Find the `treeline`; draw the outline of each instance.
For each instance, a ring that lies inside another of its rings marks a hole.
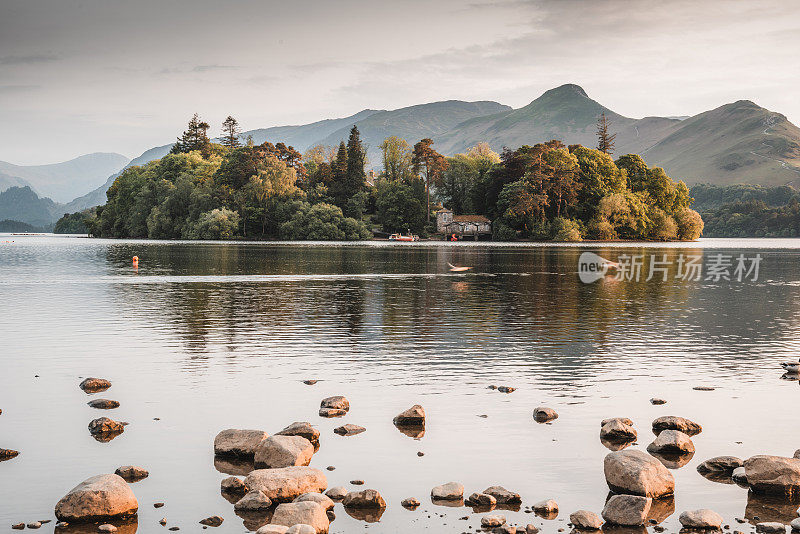
[[[366,174],[366,150],[355,125],[347,141],[336,147],[315,146],[303,154],[284,143],[255,145],[250,139],[242,145],[236,120],[230,117],[225,121],[220,144],[208,139],[209,126],[195,115],[167,157],[123,171],[107,192],[108,202],[83,221],[90,233],[97,236],[191,239],[267,238],[324,240],[369,238],[374,232],[414,232],[424,237],[435,232],[434,213],[443,206],[459,214],[485,215],[492,220],[495,239],[576,240],[646,239],[651,240],[696,239],[704,226],[699,214],[689,208],[692,200],[684,183],[673,181],[661,168],[649,168],[639,156],[627,155],[615,160],[607,153],[576,145],[568,147],[556,141],[495,153],[484,142],[461,154],[446,158],[435,150],[432,139],[424,139],[413,145],[398,137],[390,137],[381,142],[381,172]]]
[[[757,185],[737,185],[724,187],[702,184],[691,188],[691,194],[696,197],[702,210],[702,216],[705,223],[704,235],[708,237],[800,237],[800,192],[789,186],[766,187]]]

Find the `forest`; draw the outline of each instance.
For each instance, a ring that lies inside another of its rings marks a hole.
[[[788,185],[773,187],[746,184],[723,187],[704,184],[693,186],[690,193],[696,198],[697,209],[701,212],[705,223],[704,236],[709,237],[800,237],[800,192]]]
[[[435,212],[445,206],[457,214],[482,214],[492,220],[495,240],[694,240],[703,233],[703,219],[690,207],[692,199],[685,183],[671,179],[660,167],[649,168],[641,157],[631,154],[612,159],[613,138],[598,121],[598,149],[563,144],[557,140],[495,152],[482,142],[462,154],[446,157],[436,151],[432,139],[423,139],[412,145],[399,137],[388,137],[380,144],[382,162],[368,165],[365,147],[356,126],[338,147],[316,146],[302,154],[283,143],[255,145],[251,140],[241,141],[237,121],[230,116],[223,124],[222,135],[214,143],[208,136],[209,125],[195,115],[168,155],[149,164],[126,168],[107,191],[107,203],[94,211],[64,216],[62,227],[83,223],[88,233],[100,237],[178,239],[360,240],[396,232],[411,232],[427,238],[435,232]]]

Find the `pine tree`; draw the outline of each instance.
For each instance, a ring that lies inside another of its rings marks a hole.
[[[204,158],[210,157],[211,151],[211,143],[208,137],[207,132],[210,127],[208,123],[200,120],[196,112],[189,122],[187,129],[177,140],[171,149],[171,153],[185,153],[193,151],[200,151]]]
[[[241,132],[238,121],[231,116],[228,116],[222,123],[223,134],[221,143],[225,146],[231,149],[238,148],[241,144],[239,139],[239,135]]]
[[[425,138],[414,145],[412,160],[413,169],[416,174],[423,174],[425,187],[427,220],[429,223],[431,219],[430,204],[430,194],[431,186],[440,181],[443,172],[448,168],[448,164],[444,156],[432,148],[433,140],[429,138]]]
[[[609,134],[609,128],[612,124],[610,120],[606,118],[605,113],[603,112],[597,122],[597,129],[598,145],[597,149],[607,154],[611,154],[614,150],[616,134]]]

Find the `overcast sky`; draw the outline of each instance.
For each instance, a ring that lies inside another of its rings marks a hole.
[[[52,163],[94,151],[119,152],[133,158],[150,147],[171,142],[195,111],[213,125],[215,135],[222,120],[231,113],[248,129],[346,116],[365,108],[388,109],[445,99],[492,100],[520,108],[548,89],[566,83],[579,83],[593,99],[629,117],[695,114],[735,100],[748,99],[800,122],[800,0],[519,0],[425,1],[331,0],[0,0],[0,160],[21,164]]]

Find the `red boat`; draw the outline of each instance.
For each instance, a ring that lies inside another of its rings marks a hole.
[[[389,236],[389,241],[403,241],[410,242],[419,240],[419,237],[415,235],[411,235],[411,234],[406,236],[402,234],[393,234]]]

